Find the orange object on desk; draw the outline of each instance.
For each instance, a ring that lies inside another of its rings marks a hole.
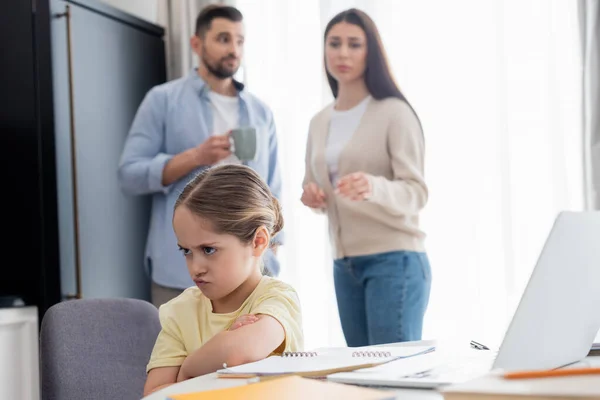
[[[556,377],[566,376],[585,375],[591,375],[600,374],[600,368],[595,368],[587,367],[585,368],[570,368],[550,370],[519,371],[509,372],[506,373],[502,376],[506,379],[531,379],[535,378]]]
[[[295,376],[291,376],[267,381],[229,388],[208,391],[167,396],[168,400],[249,400],[255,400],[284,399],[289,400],[322,399],[376,400],[395,399],[396,395],[392,392],[346,385]]]

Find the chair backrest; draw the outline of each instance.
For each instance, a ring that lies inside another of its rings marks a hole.
[[[90,299],[72,300],[56,304],[46,311],[43,317],[40,336],[40,346],[42,393],[42,400],[76,400],[139,399],[143,397],[143,388],[146,378],[146,366],[160,329],[158,310],[148,302],[135,299],[114,298],[110,299]]]

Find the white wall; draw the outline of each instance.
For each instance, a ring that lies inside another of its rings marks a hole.
[[[40,400],[39,361],[38,309],[32,305],[28,307],[6,308],[0,309],[0,367],[0,398],[5,399]]]

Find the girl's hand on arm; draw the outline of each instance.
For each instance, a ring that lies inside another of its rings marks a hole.
[[[252,324],[258,320],[258,317],[252,314],[247,314],[241,316],[237,318],[228,330],[231,331],[235,330],[242,327],[243,326],[247,325]]]
[[[217,334],[200,348],[187,357],[180,370],[177,377],[178,382],[217,371],[223,368],[224,363],[229,367],[240,365],[261,360],[267,357],[284,343],[285,337],[285,331],[282,325],[273,317],[266,315],[258,315],[256,322],[248,323],[233,330],[224,331]]]

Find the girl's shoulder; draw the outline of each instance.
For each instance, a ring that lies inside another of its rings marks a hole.
[[[263,299],[266,297],[288,297],[298,298],[297,293],[293,286],[279,279],[267,276],[264,276],[261,281],[255,292],[255,300]]]
[[[159,307],[159,313],[162,318],[172,318],[188,314],[188,313],[197,314],[199,309],[204,305],[206,299],[198,287],[194,286],[186,289],[179,295]]]
[[[274,290],[295,291],[293,286],[277,278],[272,277],[268,276],[263,276],[260,285],[262,287],[262,291]]]

